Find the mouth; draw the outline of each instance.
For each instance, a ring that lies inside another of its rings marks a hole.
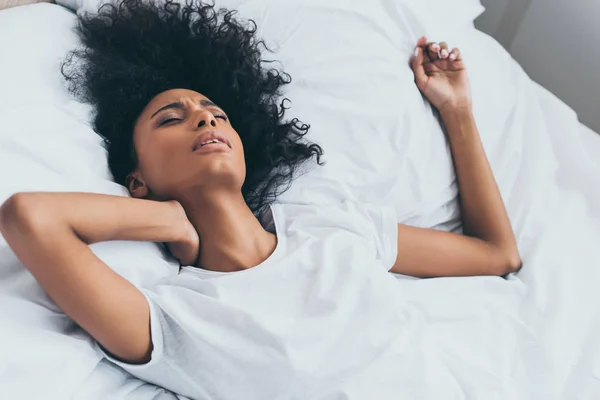
[[[220,150],[227,151],[231,149],[231,145],[222,132],[216,130],[212,131],[204,132],[195,138],[192,150],[195,152],[198,151],[216,150]]]

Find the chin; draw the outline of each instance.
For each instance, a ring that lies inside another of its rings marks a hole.
[[[225,186],[234,189],[241,189],[244,181],[244,171],[234,167],[228,160],[219,160],[206,166],[202,169],[201,176],[202,185],[208,187],[221,187]]]

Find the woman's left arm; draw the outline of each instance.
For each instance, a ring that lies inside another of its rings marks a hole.
[[[469,236],[425,228],[421,228],[398,224],[398,251],[396,260],[390,271],[396,273],[423,278],[462,276],[503,276],[507,274],[517,272],[521,266],[521,261],[515,248],[504,248],[476,237]]]
[[[470,89],[466,70],[458,49],[449,50],[447,44],[427,43],[425,38],[421,38],[411,64],[417,85],[421,91],[440,112],[449,140],[458,182],[464,235],[402,225],[398,225],[398,253],[396,262],[390,271],[420,277],[503,275],[517,271],[521,266],[521,261],[508,215],[481,142],[471,109]]]

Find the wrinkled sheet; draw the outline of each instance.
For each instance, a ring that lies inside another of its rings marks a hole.
[[[525,242],[522,235],[520,242],[526,250],[522,252],[524,263],[523,270],[505,280],[484,277],[419,280],[400,279],[399,284],[411,303],[419,309],[426,322],[422,329],[428,345],[432,346],[452,379],[444,381],[436,395],[454,399],[517,399],[600,399],[600,295],[598,291],[600,275],[600,198],[598,191],[599,163],[591,158],[593,149],[600,151],[600,136],[577,122],[574,113],[541,88],[537,93],[546,123],[553,126],[546,131],[560,162],[554,187],[548,189],[535,206],[548,222]]]

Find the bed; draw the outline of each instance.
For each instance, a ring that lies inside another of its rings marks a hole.
[[[452,278],[421,280],[397,275],[399,288],[420,312],[420,323],[415,325],[438,361],[435,366],[420,362],[418,342],[413,366],[438,378],[439,386],[428,390],[433,399],[600,399],[600,245],[600,135],[579,123],[575,112],[529,77],[498,43],[473,27],[473,19],[483,11],[478,0],[461,0],[449,5],[441,0],[378,0],[374,2],[298,0],[220,0],[217,4],[238,9],[242,17],[256,19],[260,34],[278,51],[275,56],[294,79],[286,94],[292,101],[294,114],[311,123],[310,139],[319,142],[326,151],[326,167],[306,171],[280,201],[327,203],[350,197],[363,202],[378,201],[396,207],[398,222],[453,231],[460,230],[457,190],[449,150],[437,117],[415,88],[407,62],[419,35],[460,45],[470,71],[476,118],[486,150],[513,224],[525,267],[506,279],[494,277]],[[0,203],[15,192],[31,190],[80,191],[126,195],[126,190],[111,181],[102,142],[90,126],[91,108],[70,97],[61,80],[59,66],[67,51],[79,44],[72,29],[77,12],[98,8],[98,1],[65,1],[72,10],[53,4],[36,4],[0,11]],[[7,399],[173,399],[175,395],[135,379],[102,359],[89,338],[46,297],[0,236],[0,398]],[[138,286],[147,286],[178,269],[153,243],[111,242],[92,245],[94,252],[116,271]],[[415,399],[408,390],[397,398]]]

